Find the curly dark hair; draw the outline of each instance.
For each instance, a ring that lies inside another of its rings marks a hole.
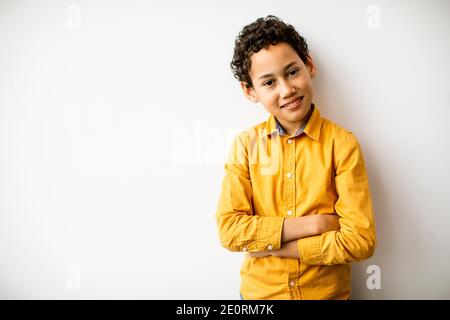
[[[254,22],[245,26],[236,38],[235,43],[233,58],[230,64],[232,70],[235,78],[245,83],[248,88],[253,86],[249,73],[251,66],[251,55],[270,45],[275,45],[281,42],[289,44],[294,49],[305,64],[307,64],[307,57],[309,57],[309,50],[305,39],[297,32],[293,26],[284,22],[274,15],[269,15],[264,18],[259,18]]]

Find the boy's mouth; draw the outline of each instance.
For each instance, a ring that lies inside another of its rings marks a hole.
[[[293,109],[297,108],[300,104],[304,97],[305,96],[300,96],[302,97],[298,97],[291,101],[281,106],[280,108]]]

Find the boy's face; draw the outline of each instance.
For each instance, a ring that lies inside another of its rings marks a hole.
[[[311,79],[316,75],[316,68],[311,58],[309,56],[307,65],[305,65],[295,50],[288,43],[279,43],[276,45],[271,45],[266,49],[262,49],[250,57],[251,61],[251,69],[249,74],[254,86],[248,89],[242,81],[241,86],[247,98],[253,102],[261,102],[268,112],[274,115],[286,131],[290,134],[294,134],[301,126],[310,108],[313,97],[313,88]]]

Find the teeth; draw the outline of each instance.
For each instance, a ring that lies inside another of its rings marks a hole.
[[[300,101],[298,100],[302,100],[303,97],[301,97],[294,100],[294,101],[285,105],[284,106],[284,107],[288,107],[288,108],[293,106],[298,102]]]

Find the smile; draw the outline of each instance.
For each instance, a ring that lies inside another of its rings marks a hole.
[[[296,109],[300,106],[302,99],[303,101],[304,96],[300,96],[302,97],[297,98],[292,101],[281,106],[281,108],[284,108],[290,110]]]

